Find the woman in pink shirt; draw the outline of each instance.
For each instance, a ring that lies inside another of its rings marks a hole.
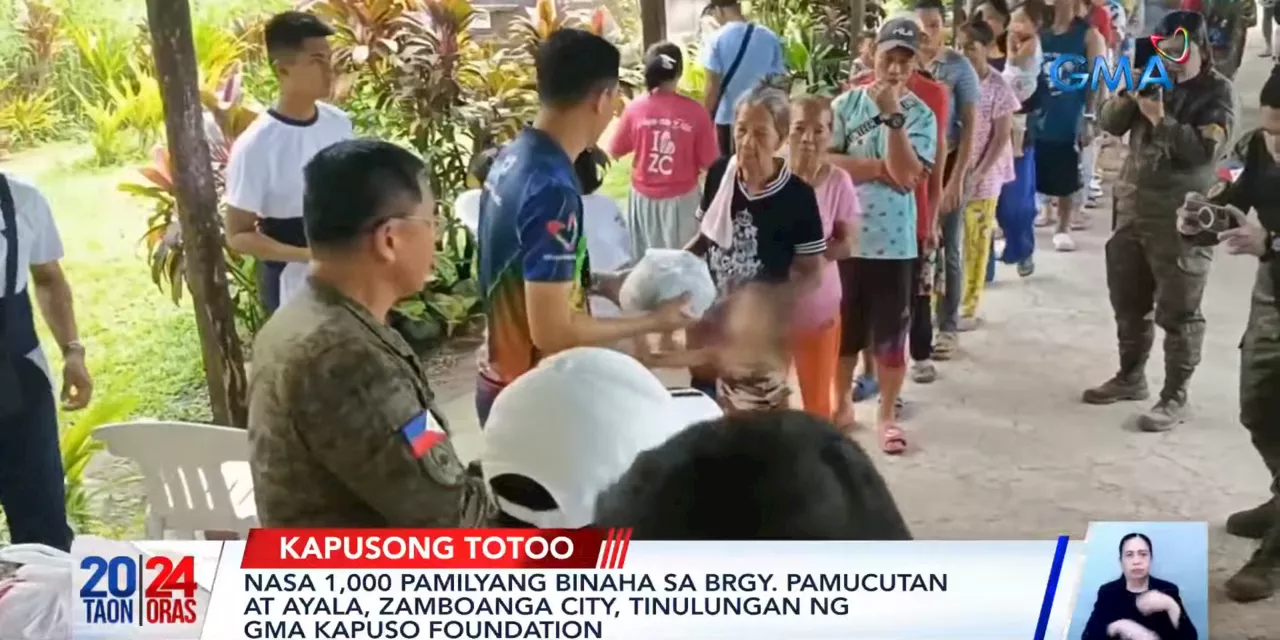
[[[719,157],[714,124],[704,107],[693,99],[678,94],[676,88],[682,74],[682,53],[678,45],[663,41],[652,46],[645,56],[645,79],[648,93],[632,101],[624,111],[608,148],[609,155],[618,158],[634,152],[632,183],[627,219],[632,241],[633,255],[639,260],[649,248],[683,248],[699,232],[695,215],[701,199],[699,176]]]
[[[984,287],[996,221],[996,210],[1002,186],[1015,178],[1011,140],[1013,115],[1021,105],[1008,81],[989,64],[989,52],[996,46],[994,33],[987,23],[979,19],[962,26],[958,40],[964,54],[969,59],[980,81],[980,96],[969,166],[968,200],[963,211],[963,288],[960,312],[960,331],[970,330],[978,326],[977,310]]]
[[[791,171],[814,188],[824,233],[827,240],[826,259],[818,286],[802,294],[796,302],[792,322],[794,333],[792,353],[805,411],[826,420],[833,419],[835,384],[841,336],[841,317],[842,286],[836,261],[850,256],[856,242],[857,218],[861,215],[856,192],[850,176],[843,170],[826,162],[826,153],[832,142],[832,113],[829,100],[817,97],[804,97],[793,102],[791,128],[789,138]]]

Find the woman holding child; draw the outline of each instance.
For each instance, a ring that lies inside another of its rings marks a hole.
[[[827,248],[827,231],[835,229],[834,218],[826,225],[814,189],[779,154],[792,129],[791,107],[786,93],[765,83],[749,91],[737,103],[733,128],[736,154],[717,161],[709,170],[701,201],[699,235],[685,248],[707,260],[720,299],[700,325],[689,332],[690,352],[656,356],[657,366],[690,366],[694,387],[713,393],[728,411],[787,407],[789,403],[788,374],[792,348],[791,309],[822,286]],[[820,343],[822,335],[838,324],[832,315],[823,322],[801,326],[801,342]],[[821,142],[804,125],[797,137],[804,147],[821,148]],[[824,181],[833,179],[829,172],[824,178],[806,155],[802,162],[808,178]],[[825,397],[829,398],[831,383],[827,381]]]

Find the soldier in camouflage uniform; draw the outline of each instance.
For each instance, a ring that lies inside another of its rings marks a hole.
[[[1280,298],[1277,286],[1280,282],[1280,202],[1275,196],[1280,176],[1280,76],[1275,71],[1263,87],[1261,99],[1262,127],[1244,135],[1235,147],[1231,165],[1243,168],[1234,182],[1219,184],[1209,195],[1212,202],[1231,207],[1230,229],[1219,234],[1207,231],[1196,221],[1201,207],[1188,203],[1180,213],[1180,229],[1194,245],[1211,246],[1222,241],[1229,253],[1254,255],[1260,259],[1251,305],[1249,321],[1241,345],[1240,420],[1252,435],[1253,443],[1273,477],[1271,499],[1257,507],[1233,514],[1227,521],[1227,531],[1238,536],[1263,540],[1253,558],[1226,584],[1228,596],[1241,602],[1269,598],[1280,584],[1280,460]],[[1249,220],[1245,215],[1250,209],[1257,210],[1257,220]]]
[[[435,202],[424,181],[424,164],[411,153],[388,143],[360,140],[337,143],[321,151],[306,165],[304,223],[313,251],[312,274],[304,291],[273,315],[256,339],[250,384],[248,429],[258,517],[265,527],[473,527],[485,525],[494,512],[480,475],[465,469],[449,439],[445,417],[438,411],[422,365],[408,344],[386,324],[388,312],[399,299],[421,289],[429,275],[434,257]]]
[[[1118,137],[1130,134],[1130,148],[1114,190],[1113,234],[1106,246],[1107,285],[1117,324],[1120,370],[1108,381],[1083,393],[1085,403],[1108,404],[1123,400],[1143,400],[1149,396],[1144,370],[1155,336],[1153,321],[1164,330],[1165,379],[1158,403],[1138,417],[1138,425],[1146,431],[1165,431],[1185,419],[1188,383],[1200,359],[1205,323],[1199,307],[1211,262],[1212,249],[1184,244],[1176,231],[1176,213],[1188,191],[1205,192],[1215,181],[1214,161],[1224,147],[1233,125],[1232,90],[1228,80],[1213,70],[1200,14],[1174,11],[1161,22],[1156,32],[1167,36],[1184,27],[1192,40],[1189,57],[1184,64],[1165,62],[1175,86],[1152,96],[1122,92],[1106,101],[1099,116],[1102,129]],[[1183,47],[1181,35],[1161,42],[1177,54]]]

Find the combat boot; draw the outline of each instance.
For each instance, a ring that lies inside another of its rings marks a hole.
[[[1101,405],[1111,404],[1119,401],[1144,400],[1150,396],[1144,374],[1127,374],[1122,371],[1097,387],[1087,389],[1083,392],[1082,399],[1086,404]]]
[[[1245,603],[1266,599],[1273,596],[1280,581],[1280,524],[1271,527],[1263,539],[1259,547],[1244,566],[1225,583],[1225,589],[1229,598],[1237,602]]]
[[[1161,432],[1170,430],[1187,419],[1189,412],[1187,405],[1187,396],[1184,391],[1170,393],[1162,393],[1160,400],[1149,410],[1137,416],[1137,425],[1142,431],[1151,432]]]
[[[1226,531],[1232,535],[1250,539],[1261,539],[1272,526],[1280,526],[1280,502],[1274,497],[1268,501],[1256,507],[1231,514],[1226,521]]]

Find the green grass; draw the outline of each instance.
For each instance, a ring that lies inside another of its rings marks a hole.
[[[208,421],[209,417],[198,338],[188,296],[180,307],[153,285],[139,239],[146,228],[147,205],[117,190],[118,183],[138,177],[134,167],[84,169],[84,159],[92,154],[86,146],[58,144],[16,154],[0,164],[0,170],[32,179],[49,200],[64,244],[65,256],[62,264],[72,288],[80,334],[88,352],[88,365],[95,382],[95,396],[99,399],[127,396],[137,400],[135,415],[155,418]],[[57,347],[40,319],[41,338],[56,375],[61,366]],[[64,414],[63,424],[75,418]]]
[[[631,189],[630,184],[630,178],[633,156],[628,156],[611,164],[600,189],[600,193],[608,196],[618,202],[625,212],[628,195]]]

